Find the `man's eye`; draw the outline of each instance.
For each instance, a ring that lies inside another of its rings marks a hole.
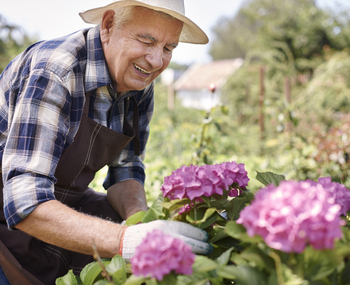
[[[164,47],[164,51],[167,53],[172,53],[172,50],[166,47]]]
[[[148,42],[143,40],[138,39],[138,41],[146,45],[148,45],[152,44],[152,42]]]

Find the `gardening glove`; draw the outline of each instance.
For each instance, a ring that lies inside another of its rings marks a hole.
[[[211,253],[213,249],[212,245],[206,242],[209,236],[205,231],[188,224],[182,222],[161,220],[158,220],[147,223],[134,225],[126,228],[123,234],[120,244],[119,252],[125,261],[130,261],[131,257],[134,255],[136,247],[141,244],[142,240],[146,237],[147,233],[152,231],[156,229],[162,230],[166,234],[173,236],[174,238],[178,238],[182,240],[187,244],[191,246],[194,253],[207,255]]]

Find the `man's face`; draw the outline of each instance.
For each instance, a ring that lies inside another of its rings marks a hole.
[[[134,18],[118,29],[115,24],[111,25],[109,29],[103,29],[107,26],[102,23],[101,37],[103,45],[103,48],[113,85],[117,92],[122,92],[132,90],[142,90],[154,80],[162,71],[166,69],[170,62],[173,50],[177,45],[183,24],[180,20],[162,18],[150,10],[139,9],[136,6]],[[115,12],[110,11],[113,15]]]

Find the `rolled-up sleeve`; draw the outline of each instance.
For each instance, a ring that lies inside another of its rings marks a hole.
[[[55,180],[54,173],[60,156],[63,150],[69,128],[70,101],[68,92],[64,85],[55,74],[43,69],[36,69],[20,82],[21,84],[13,94],[5,94],[13,104],[9,103],[8,133],[2,159],[2,176],[4,184],[4,213],[10,230],[32,212],[39,203],[54,199],[54,186]]]

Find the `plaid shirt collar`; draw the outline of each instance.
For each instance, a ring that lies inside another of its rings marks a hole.
[[[98,88],[105,86],[111,86],[111,82],[108,67],[105,58],[100,37],[100,26],[96,26],[88,31],[87,36],[87,60],[85,76],[85,84],[86,92],[89,92]]]

